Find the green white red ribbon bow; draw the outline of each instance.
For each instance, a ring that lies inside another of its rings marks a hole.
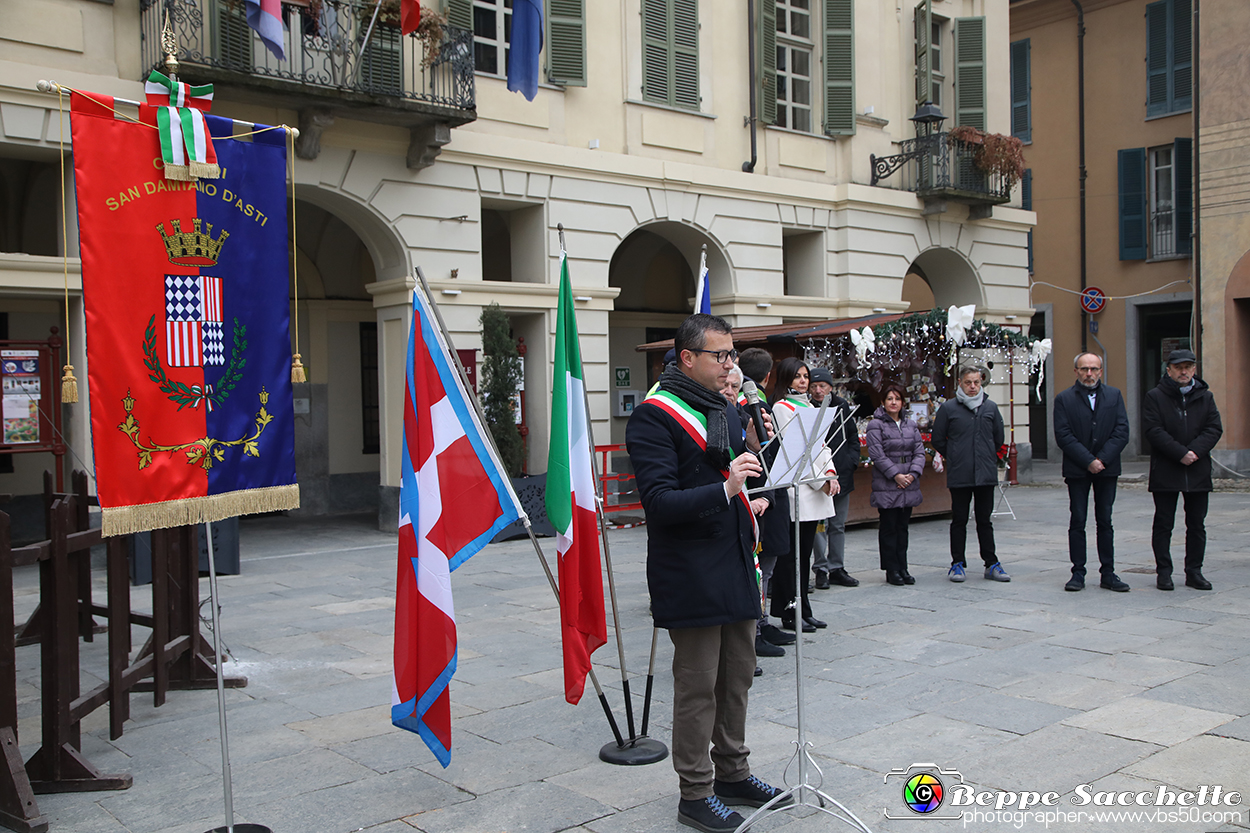
[[[212,85],[192,86],[172,80],[154,69],[145,84],[146,102],[156,108],[157,122],[166,179],[182,181],[193,181],[199,178],[220,178],[220,169],[203,113],[211,109],[213,93]]]

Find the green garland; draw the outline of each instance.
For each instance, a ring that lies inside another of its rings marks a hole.
[[[145,365],[151,372],[149,377],[170,400],[178,404],[180,410],[187,406],[196,407],[201,400],[208,399],[215,405],[221,405],[241,379],[246,360],[242,354],[247,349],[246,327],[240,324],[238,318],[234,318],[232,353],[230,362],[215,388],[208,392],[202,391],[198,385],[190,386],[168,378],[156,351],[155,338],[155,316],[153,314],[145,331],[144,343]]]

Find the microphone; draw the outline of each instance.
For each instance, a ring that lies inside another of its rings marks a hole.
[[[763,418],[761,407],[761,399],[758,388],[755,382],[749,379],[744,379],[741,389],[747,398],[747,405],[745,406],[753,421],[757,432],[757,438],[761,446],[765,445],[769,440]]]

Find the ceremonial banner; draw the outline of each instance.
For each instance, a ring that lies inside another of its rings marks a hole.
[[[567,703],[579,703],[591,664],[591,654],[606,643],[606,624],[602,572],[597,524],[596,497],[580,347],[566,253],[562,251],[554,363],[551,428],[545,501],[548,516],[556,530],[559,559],[558,565],[565,694]]]
[[[449,763],[451,750],[449,684],[457,663],[457,639],[450,573],[490,542],[498,532],[520,518],[522,512],[507,484],[507,476],[494,453],[468,394],[449,358],[446,341],[419,290],[415,295],[406,372],[402,453],[392,709],[392,724],[419,734],[445,768]]]
[[[221,179],[189,182],[166,180],[154,106],[140,107],[141,124],[115,117],[110,97],[73,93],[71,122],[82,266],[93,449],[103,532],[107,536],[298,507],[290,368],[288,240],[285,133],[279,129],[234,141],[231,120],[205,115],[222,173]]]

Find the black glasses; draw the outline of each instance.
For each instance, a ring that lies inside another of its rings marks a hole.
[[[692,352],[699,353],[705,353],[711,355],[717,363],[722,364],[730,359],[737,360],[739,353],[736,349],[732,350],[713,351],[704,349],[690,348],[685,348]]]

